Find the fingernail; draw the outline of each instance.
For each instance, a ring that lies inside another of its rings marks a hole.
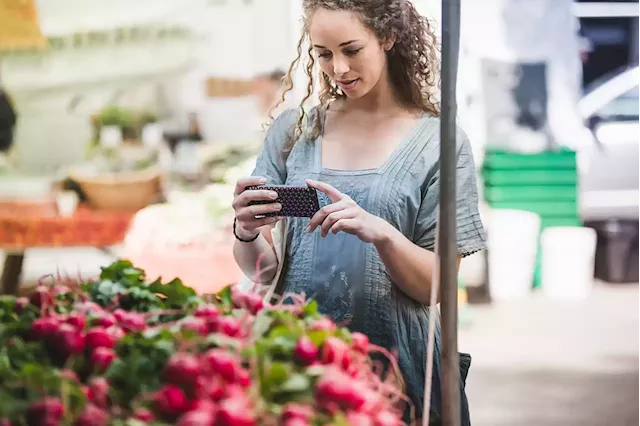
[[[311,227],[309,226],[306,227],[306,232],[310,232],[311,231]]]
[[[269,194],[269,197],[272,199],[276,199],[278,198],[278,194],[274,192],[273,192]]]
[[[267,181],[267,179],[265,178],[260,178],[259,183],[261,184],[265,184]]]

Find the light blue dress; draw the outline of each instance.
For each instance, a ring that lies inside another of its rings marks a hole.
[[[288,218],[287,223],[288,236],[283,288],[285,292],[303,293],[318,301],[321,311],[352,330],[365,333],[373,343],[397,352],[408,395],[416,406],[418,417],[422,413],[429,313],[429,308],[407,297],[392,281],[374,246],[346,233],[321,237],[319,227],[312,234],[305,231],[309,218]],[[435,244],[436,214],[439,200],[439,119],[424,115],[417,123],[384,164],[377,169],[357,170],[336,170],[323,168],[321,162],[322,135],[315,140],[299,139],[285,161],[282,154],[286,134],[296,122],[298,112],[293,109],[284,112],[274,121],[267,134],[264,147],[253,174],[266,177],[269,183],[304,186],[306,178],[327,182],[357,202],[363,209],[388,221],[414,243],[432,251]],[[465,256],[485,248],[485,235],[478,211],[478,200],[475,168],[470,145],[466,135],[460,130],[457,146],[457,247],[459,256]],[[434,363],[434,375],[431,405],[433,411],[439,414],[441,405],[440,384],[440,325],[438,316]],[[461,381],[462,403],[462,425],[469,424],[464,386]],[[319,193],[321,207],[330,202],[324,194]],[[319,109],[312,109],[310,123]]]

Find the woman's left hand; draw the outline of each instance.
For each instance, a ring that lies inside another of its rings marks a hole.
[[[364,242],[369,243],[375,243],[379,241],[384,237],[384,233],[389,224],[379,217],[371,214],[362,209],[356,202],[347,195],[342,193],[332,186],[326,183],[313,180],[307,180],[307,185],[325,194],[332,203],[322,208],[312,217],[307,229],[308,232],[313,232],[319,225],[321,228],[321,236],[326,237],[330,231],[335,234],[341,231],[354,235]]]

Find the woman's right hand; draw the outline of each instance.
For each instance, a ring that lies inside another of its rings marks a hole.
[[[269,213],[280,211],[282,207],[279,203],[259,204],[250,206],[248,202],[257,201],[274,201],[279,196],[275,191],[263,190],[245,190],[249,186],[264,185],[268,181],[262,177],[248,177],[239,179],[236,185],[232,206],[235,212],[236,226],[236,232],[237,236],[243,239],[250,239],[256,236],[260,232],[260,228],[277,222],[282,219],[279,217],[269,217],[256,219],[256,216],[262,215]]]

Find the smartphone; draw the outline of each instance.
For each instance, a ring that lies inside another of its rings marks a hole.
[[[265,217],[283,216],[284,217],[303,217],[312,218],[319,209],[319,203],[316,189],[306,186],[302,187],[281,185],[260,185],[258,186],[252,186],[245,188],[248,190],[268,190],[276,192],[279,197],[275,200],[263,200],[250,202],[249,205],[276,203],[280,203],[282,207],[281,211],[268,213],[259,216],[260,218]]]

